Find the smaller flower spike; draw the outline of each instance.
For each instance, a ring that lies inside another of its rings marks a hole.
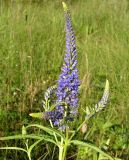
[[[94,108],[91,108],[87,107],[86,110],[86,119],[88,119],[93,116],[96,112],[98,112],[102,110],[106,107],[109,95],[109,82],[110,81],[106,80],[105,89],[102,97],[98,104],[96,104]]]
[[[79,84],[78,75],[77,62],[76,57],[77,55],[75,38],[72,26],[71,16],[69,11],[65,3],[63,1],[63,6],[65,14],[66,24],[66,52],[64,60],[64,63],[61,69],[62,71],[62,72],[59,77],[57,89],[57,102],[65,102],[67,105],[67,110],[64,109],[66,109],[64,105],[59,105],[57,106],[57,110],[63,114],[65,118],[66,119],[70,121],[73,120],[73,117],[76,116],[77,112],[78,100],[78,88]],[[65,113],[66,113],[68,117],[65,117]]]
[[[54,91],[55,92],[57,88],[57,86],[55,85],[50,87],[45,91],[44,96],[44,97],[46,101],[51,97],[51,93],[52,95]]]
[[[104,92],[102,97],[98,104],[95,105],[95,109],[97,113],[98,112],[105,108],[108,100],[109,94],[109,82],[110,81],[106,80],[106,83]]]

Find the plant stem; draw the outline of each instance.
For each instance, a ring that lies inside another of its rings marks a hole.
[[[63,145],[63,138],[61,138],[61,143],[59,149],[59,160],[64,160],[62,159],[63,155],[63,148],[64,150]]]
[[[55,133],[53,133],[54,136],[57,143],[58,143],[58,141],[57,137]],[[51,120],[49,120],[51,127],[54,128],[52,123]]]
[[[28,155],[29,160],[31,160],[31,157],[29,153],[27,153]]]
[[[27,153],[29,160],[31,160],[31,156],[29,152],[28,151],[29,149],[28,144],[28,140],[27,138],[25,143],[27,152]]]
[[[48,111],[50,107],[49,105],[49,101],[47,99],[45,106],[45,108],[46,106],[45,111]],[[53,134],[57,143],[58,143],[58,140],[56,134],[55,133]],[[49,120],[51,127],[54,128],[51,120]]]
[[[68,132],[68,128],[66,128],[66,135],[64,147],[63,146],[64,150],[63,148],[63,153],[62,160],[65,160],[66,159],[67,149],[69,142]]]
[[[67,127],[66,129],[66,136],[65,141],[62,137],[61,139],[61,143],[59,149],[59,160],[65,160],[66,158],[67,149],[69,142],[68,129]]]

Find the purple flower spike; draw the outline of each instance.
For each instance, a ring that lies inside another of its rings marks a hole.
[[[64,63],[61,69],[62,71],[62,72],[59,77],[57,91],[57,102],[65,102],[67,105],[67,110],[64,105],[58,105],[57,108],[58,111],[63,114],[66,112],[68,117],[66,117],[66,119],[70,119],[72,117],[76,116],[77,112],[78,100],[78,88],[79,84],[78,75],[78,71],[76,67],[77,66],[77,62],[76,58],[77,54],[76,47],[75,38],[72,26],[72,23],[70,14],[65,4],[63,4],[65,13],[66,23],[66,52],[64,60]]]
[[[78,88],[79,84],[78,75],[78,71],[76,67],[77,66],[77,62],[76,58],[77,54],[76,47],[74,32],[73,31],[71,17],[69,12],[65,3],[63,1],[64,12],[65,10],[66,26],[66,55],[65,53],[64,63],[61,69],[62,72],[59,77],[57,89],[56,93],[57,95],[57,103],[60,103],[56,107],[56,109],[51,111],[45,112],[45,118],[51,120],[53,124],[53,125],[57,126],[58,125],[60,130],[65,130],[66,126],[65,122],[72,122],[77,114],[78,98]],[[45,99],[48,99],[49,96],[47,96],[51,93],[48,89],[49,92],[45,94]],[[64,102],[64,104],[60,104],[62,103],[60,102]]]

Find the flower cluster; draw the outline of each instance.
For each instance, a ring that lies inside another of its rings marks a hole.
[[[77,66],[77,62],[76,58],[77,54],[76,47],[74,32],[73,31],[71,17],[69,12],[65,4],[66,3],[63,3],[64,11],[65,11],[66,25],[66,52],[64,60],[64,63],[61,69],[62,72],[59,77],[56,94],[57,94],[57,105],[55,110],[46,112],[45,115],[46,119],[50,119],[53,123],[55,125],[65,126],[64,125],[64,121],[73,121],[73,120],[77,113],[78,99],[78,88],[79,84],[78,75],[78,71],[76,67]],[[46,93],[46,100],[48,96]],[[63,104],[60,103],[64,102],[63,103]]]
[[[77,66],[77,62],[76,58],[77,54],[76,47],[75,38],[72,26],[72,23],[70,14],[67,8],[64,3],[65,16],[66,20],[66,53],[65,55],[63,67],[61,68],[62,72],[60,76],[58,81],[57,94],[57,102],[65,102],[67,105],[67,111],[64,105],[59,105],[57,106],[57,110],[62,113],[67,112],[67,115],[66,119],[71,121],[76,114],[77,113],[78,95],[78,88],[79,84],[78,75],[78,71],[76,67]]]

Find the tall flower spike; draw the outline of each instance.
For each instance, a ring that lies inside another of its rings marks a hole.
[[[70,121],[73,120],[73,119],[77,112],[78,98],[78,88],[79,84],[78,75],[78,71],[76,67],[77,63],[76,57],[77,55],[75,38],[72,26],[72,23],[70,13],[65,3],[63,1],[63,6],[65,14],[66,24],[66,52],[64,60],[64,63],[61,69],[62,71],[62,72],[59,77],[57,91],[57,102],[65,102],[67,105],[67,111],[64,105],[58,105],[57,108],[58,111],[64,114],[67,112],[67,116],[66,119]]]

